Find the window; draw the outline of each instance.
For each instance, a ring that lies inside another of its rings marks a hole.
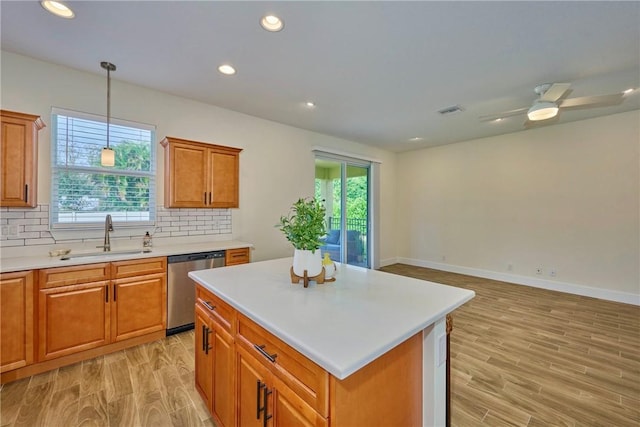
[[[136,226],[153,225],[155,218],[155,173],[156,167],[155,150],[152,143],[155,139],[155,126],[110,119],[110,146],[115,152],[115,167],[102,167],[100,163],[101,150],[106,144],[106,117],[55,108],[52,113],[52,156],[51,229],[95,228],[103,226],[106,214],[111,214],[113,222],[125,226]]]

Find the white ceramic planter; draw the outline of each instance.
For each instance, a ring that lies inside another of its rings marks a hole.
[[[307,270],[307,277],[317,276],[322,270],[322,264],[321,251],[317,250],[313,252],[309,250],[304,250],[294,249],[293,266],[293,270],[296,275],[300,277],[304,277],[304,271]]]

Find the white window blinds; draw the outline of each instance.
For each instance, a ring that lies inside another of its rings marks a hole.
[[[63,228],[93,227],[104,224],[105,214],[110,214],[115,222],[125,225],[152,225],[155,218],[155,179],[156,163],[153,142],[155,138],[155,126],[111,119],[109,145],[115,152],[115,167],[103,167],[100,163],[101,149],[106,146],[106,121],[104,117],[55,108],[52,112],[52,169],[51,228]]]

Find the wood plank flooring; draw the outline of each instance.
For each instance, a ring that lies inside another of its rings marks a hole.
[[[0,391],[0,426],[18,426],[33,427],[114,426],[130,427],[141,426],[157,427],[170,426],[190,427],[215,426],[194,385],[194,331],[189,331],[157,341],[86,361],[3,385]]]
[[[473,290],[477,296],[453,313],[453,331],[451,335],[452,426],[597,426],[640,427],[640,307],[617,303],[407,265],[396,264],[380,270]]]
[[[640,427],[640,307],[621,304],[411,266],[397,264],[381,270],[474,290],[477,297],[453,313],[454,327],[451,337],[452,373],[452,425],[461,427],[485,426],[597,426]],[[150,343],[7,384],[0,389],[0,426],[33,426],[56,427],[91,426],[215,426],[194,387],[194,332],[190,331]]]

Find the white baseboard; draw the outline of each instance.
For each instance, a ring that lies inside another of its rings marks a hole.
[[[605,300],[635,305],[640,307],[640,294],[635,294],[605,289],[595,288],[571,283],[555,281],[492,271],[467,267],[408,258],[398,257],[399,258],[381,260],[380,266],[387,266],[396,263],[402,263],[415,266],[430,268],[462,274],[507,282],[515,284],[556,291],[577,295],[592,297]]]

